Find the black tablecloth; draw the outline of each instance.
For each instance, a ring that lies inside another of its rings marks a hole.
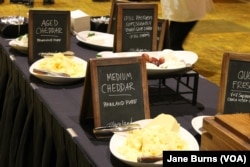
[[[108,145],[108,141],[98,141],[89,133],[84,131],[79,122],[80,111],[83,87],[83,81],[74,84],[61,86],[47,84],[34,77],[29,74],[29,66],[26,55],[22,55],[8,46],[8,40],[1,38],[0,41],[1,45],[0,68],[0,134],[0,166],[46,166],[103,166],[112,166],[111,161],[112,157],[109,151]],[[77,56],[87,60],[91,57],[95,57],[97,52],[96,50],[81,46],[73,36],[72,41],[71,50],[76,52]],[[67,131],[72,129],[77,136],[73,136]],[[117,161],[119,167],[124,164]]]
[[[79,123],[80,110],[82,101],[83,85],[84,81],[80,81],[74,84],[68,85],[50,85],[30,75],[27,55],[21,54],[9,47],[7,39],[0,38],[1,49],[0,54],[0,166],[6,166],[10,167],[15,166],[21,167],[56,166],[68,167],[87,166],[114,166],[118,167],[127,166],[112,155],[109,149],[109,140],[96,140],[88,130],[91,129],[91,125],[82,128]],[[171,105],[166,105],[161,102],[158,103],[156,98],[151,98],[151,116],[154,116],[166,110],[176,116],[182,125],[194,135],[198,135],[191,127],[191,119],[198,114],[203,114],[194,106],[189,102],[185,102],[184,106],[175,102]],[[87,60],[96,55],[97,51],[77,41],[75,37],[71,37],[71,50],[75,52],[77,56]],[[215,114],[215,109],[209,108],[205,114]],[[173,110],[173,106],[178,107]],[[206,98],[211,99],[208,95]]]

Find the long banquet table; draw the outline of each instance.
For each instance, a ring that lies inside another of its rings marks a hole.
[[[111,166],[111,156],[108,150],[108,141],[97,141],[93,140],[84,132],[79,124],[80,109],[83,89],[83,81],[75,84],[59,86],[46,84],[30,75],[29,70],[29,65],[27,60],[27,56],[20,54],[8,46],[8,40],[1,38],[0,41],[1,45],[0,64],[0,105],[1,113],[0,132],[1,136],[0,141],[0,166],[46,166],[44,167],[53,166],[104,166]],[[84,49],[77,44],[79,44],[73,36],[71,50],[76,52],[78,57],[85,59],[96,56],[97,51],[89,49]]]
[[[34,167],[42,166],[46,167],[51,166],[73,167],[88,166],[117,166],[121,167],[126,165],[114,157],[109,150],[109,140],[97,140],[89,133],[89,129],[81,127],[79,123],[80,110],[82,101],[83,81],[68,85],[52,85],[45,83],[30,75],[28,61],[26,56],[17,52],[8,45],[9,40],[0,37],[0,45],[1,49],[0,54],[0,166],[6,166],[10,167],[15,166]],[[71,42],[71,50],[75,52],[77,56],[87,60],[96,55],[97,51],[86,46],[79,42],[72,35]]]

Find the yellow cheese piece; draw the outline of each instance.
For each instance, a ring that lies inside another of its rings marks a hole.
[[[180,125],[177,121],[173,116],[168,114],[163,114],[163,113],[159,115],[153,119],[150,123],[145,126],[145,128],[149,128],[155,126],[161,126],[161,127],[165,129],[163,130],[169,131],[178,132],[180,127]]]
[[[132,131],[129,133],[125,141],[124,145],[118,148],[118,152],[124,156],[125,156],[127,160],[133,161],[137,161],[137,157],[142,156],[157,156],[162,155],[163,150],[185,150],[188,144],[181,138],[180,133],[180,126],[176,119],[172,116],[167,114],[160,114],[149,122],[146,126],[141,129]]]

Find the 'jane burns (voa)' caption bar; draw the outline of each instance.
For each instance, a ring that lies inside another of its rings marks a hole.
[[[163,151],[163,167],[168,167],[174,165],[181,165],[181,166],[193,164],[202,165],[202,167],[207,166],[215,165],[218,166],[239,166],[249,166],[250,164],[250,151]]]

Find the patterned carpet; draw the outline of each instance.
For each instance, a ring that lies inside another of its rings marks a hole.
[[[199,22],[190,34],[184,46],[185,50],[190,50],[195,52],[199,55],[199,59],[194,68],[205,78],[219,86],[220,80],[221,65],[223,53],[230,51],[231,52],[235,52],[250,53],[250,0],[214,0],[215,4],[215,10],[209,14]],[[38,9],[49,9],[58,10],[56,9],[73,10],[80,9],[92,16],[105,16],[110,14],[111,1],[107,0],[98,0],[94,1],[90,0],[55,0],[55,4],[51,5],[43,5],[42,0],[35,0],[33,8]],[[5,2],[0,5],[0,16],[16,15],[19,14],[25,16],[30,8],[23,5],[11,4],[5,0]],[[161,18],[161,7],[159,1],[154,1],[154,3],[158,3],[158,14]],[[150,3],[150,0],[146,1]]]
[[[186,42],[185,47],[186,50],[191,50],[195,52],[199,55],[199,60],[195,65],[195,69],[202,75],[212,82],[219,86],[220,82],[220,75],[222,59],[224,52],[233,52],[250,53],[250,12],[248,12],[250,5],[250,1],[244,0],[226,0],[228,1],[217,0],[215,3],[215,11],[208,14],[205,18],[201,20],[198,24],[193,30]]]

